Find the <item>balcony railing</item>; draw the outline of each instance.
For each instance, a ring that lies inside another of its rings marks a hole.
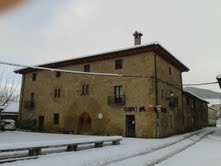
[[[35,102],[33,101],[25,101],[24,104],[24,108],[29,109],[34,109],[35,107]]]
[[[126,99],[125,95],[120,95],[122,96],[108,96],[108,104],[111,105],[125,105],[126,102],[125,97]]]

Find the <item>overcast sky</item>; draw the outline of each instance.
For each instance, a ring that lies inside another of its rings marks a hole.
[[[190,69],[188,73],[183,73],[183,79],[184,83],[195,83],[216,81],[215,77],[221,73],[221,0],[184,0],[124,0],[30,0],[29,3],[15,10],[0,15],[0,60],[24,64],[38,64],[78,57],[104,51],[133,46],[133,38],[132,34],[137,30],[143,33],[142,42],[143,44],[157,41]],[[212,85],[210,86],[200,86],[200,88],[208,88],[216,91],[220,91],[218,85]],[[4,68],[0,65],[0,70],[13,70],[10,68]],[[17,74],[16,78],[19,78]]]

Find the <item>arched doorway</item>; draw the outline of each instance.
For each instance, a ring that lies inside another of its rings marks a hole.
[[[79,130],[82,132],[87,132],[91,130],[91,119],[88,113],[86,112],[85,112],[81,114],[79,120]]]

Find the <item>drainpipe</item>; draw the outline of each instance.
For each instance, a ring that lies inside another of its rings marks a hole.
[[[154,73],[155,87],[155,106],[159,105],[158,104],[158,87],[157,72],[157,66],[156,57],[156,53],[154,56]],[[160,118],[159,113],[156,109],[156,117],[157,131],[157,138],[160,138]]]

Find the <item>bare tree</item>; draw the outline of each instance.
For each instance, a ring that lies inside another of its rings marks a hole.
[[[5,78],[4,77],[3,73],[1,73],[0,76],[0,122],[1,120],[1,111],[5,109],[10,102],[17,101],[18,99],[18,95],[16,93],[17,86],[14,83],[14,79],[11,79],[10,76]]]

